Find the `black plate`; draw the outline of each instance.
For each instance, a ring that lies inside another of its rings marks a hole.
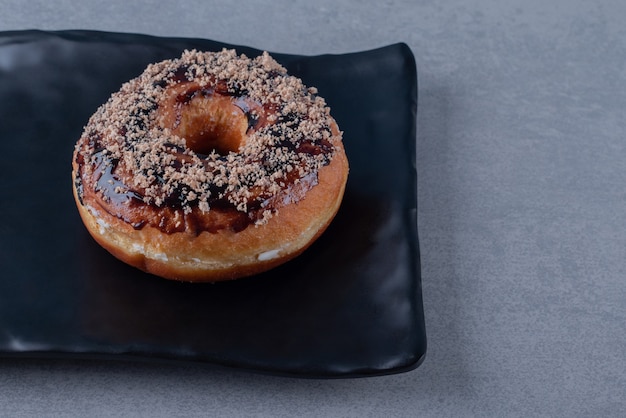
[[[231,46],[214,41],[80,31],[50,32],[28,31],[0,33],[0,231],[0,354],[34,356],[62,355],[185,360],[275,373],[308,376],[361,376],[406,371],[418,366],[426,351],[421,291],[416,206],[415,142],[417,91],[415,61],[409,48],[403,43],[361,53],[309,57],[275,54],[275,58],[325,97],[342,131],[351,168],[346,194],[340,212],[326,233],[301,257],[263,275],[215,285],[172,282],[150,276],[117,261],[92,241],[82,224],[72,199],[70,165],[73,146],[90,115],[125,81],[137,76],[148,63],[179,56],[183,49],[217,50]],[[236,49],[253,57],[260,52],[243,46]]]

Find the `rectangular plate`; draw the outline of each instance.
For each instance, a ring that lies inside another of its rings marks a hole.
[[[41,357],[56,355],[191,361],[279,374],[324,377],[360,376],[404,372],[420,365],[426,350],[417,231],[415,150],[417,98],[417,80],[414,56],[404,43],[353,54],[316,56],[272,55],[308,86],[316,86],[344,132],[344,142],[350,165],[350,176],[341,210],[325,234],[299,258],[267,273],[242,280],[211,285],[171,282],[145,274],[116,260],[93,241],[82,224],[73,201],[70,176],[72,149],[90,115],[124,82],[140,74],[149,63],[179,56],[184,49],[215,50],[233,46],[207,40],[153,37],[141,35],[77,31],[53,32],[0,32],[0,220],[0,355]],[[255,57],[260,50],[236,46],[237,51]]]

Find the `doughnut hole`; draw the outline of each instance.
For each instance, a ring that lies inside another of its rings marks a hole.
[[[215,152],[221,155],[226,155],[230,152],[238,152],[240,148],[244,144],[248,127],[248,118],[242,109],[235,105],[231,97],[217,94],[204,94],[199,92],[196,86],[177,85],[169,89],[158,110],[158,123],[161,128],[169,129],[172,134],[185,139],[186,146],[194,152],[206,155]]]
[[[187,103],[181,106],[177,126],[173,129],[173,133],[185,139],[187,147],[197,153],[204,154],[209,154],[214,151],[221,155],[225,155],[231,152],[238,152],[244,141],[246,132],[248,128],[248,123],[246,115],[239,107],[235,106],[229,97],[213,95],[211,96],[197,96]]]

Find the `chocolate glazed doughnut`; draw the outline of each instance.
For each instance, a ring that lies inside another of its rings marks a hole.
[[[218,281],[252,275],[277,266],[300,254],[324,231],[337,212],[345,189],[348,167],[339,129],[324,101],[314,88],[307,88],[266,53],[251,59],[232,50],[216,52],[185,51],[181,58],[152,64],[138,77],[124,84],[90,119],[75,147],[72,172],[74,196],[82,219],[90,233],[99,244],[124,262],[164,278],[188,281]]]

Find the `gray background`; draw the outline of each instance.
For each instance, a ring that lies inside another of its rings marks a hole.
[[[407,42],[416,55],[420,87],[417,146],[419,216],[425,308],[429,347],[424,365],[412,372],[386,377],[344,380],[303,380],[256,375],[240,371],[172,365],[91,361],[0,360],[0,415],[120,415],[175,416],[179,415],[260,416],[626,416],[626,91],[626,3],[622,0],[591,1],[567,0],[339,1],[252,1],[228,2],[180,0],[170,2],[117,0],[72,2],[0,0],[0,29],[93,29],[213,39],[272,51],[303,54],[340,53],[369,49],[400,41]]]

